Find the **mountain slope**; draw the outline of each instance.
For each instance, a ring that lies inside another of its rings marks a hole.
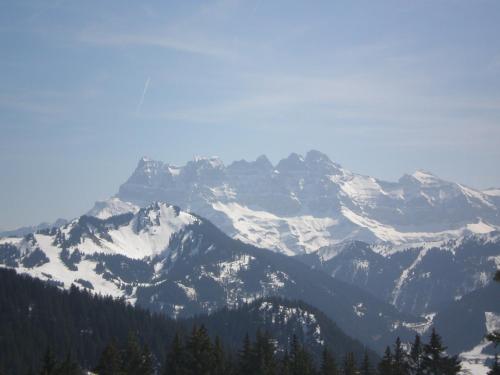
[[[440,244],[429,244],[424,247],[409,248],[402,250],[395,250],[389,246],[380,247],[357,241],[350,242],[335,246],[322,248],[318,252],[302,256],[298,258],[310,265],[346,282],[356,285],[370,292],[381,299],[393,304],[400,310],[416,314],[428,314],[438,311],[455,300],[459,300],[465,295],[490,283],[493,275],[500,264],[500,234],[496,232],[485,235],[470,236]]]
[[[277,295],[292,299],[300,299],[320,309],[354,337],[379,349],[397,334],[407,337],[412,335],[411,329],[406,328],[421,322],[410,315],[399,313],[394,307],[382,302],[358,288],[334,279],[323,273],[315,271],[295,259],[246,244],[228,237],[207,220],[163,203],[155,203],[134,213],[124,214],[106,219],[84,216],[62,227],[17,239],[0,239],[0,264],[68,288],[73,283],[100,293],[121,297],[155,311],[160,311],[174,317],[183,317],[205,312],[212,312],[226,306],[235,307],[262,297]]]
[[[499,206],[500,202],[488,192],[483,192],[440,179],[428,172],[420,171],[402,177],[395,183],[353,173],[330,161],[327,156],[317,151],[309,151],[305,157],[293,154],[273,166],[264,155],[252,162],[238,161],[226,167],[218,158],[198,158],[180,167],[145,158],[141,159],[131,177],[121,186],[117,195],[108,202],[101,202],[90,212],[97,217],[106,217],[108,210],[114,214],[142,207],[156,200],[173,202],[183,209],[196,212],[210,220],[230,236],[254,245],[271,249],[289,255],[308,253],[347,240],[361,240],[367,242],[389,242],[395,244],[413,244],[432,241],[441,241],[472,233],[489,233],[500,226]]]
[[[94,367],[104,346],[113,339],[125,343],[130,332],[135,332],[141,341],[149,346],[157,363],[162,363],[175,333],[189,333],[193,324],[204,324],[212,335],[219,335],[225,346],[233,351],[240,347],[246,332],[254,337],[258,329],[266,329],[276,340],[277,350],[283,351],[292,335],[296,334],[315,356],[319,357],[324,346],[328,346],[339,359],[349,352],[354,352],[358,358],[362,358],[364,346],[344,333],[321,312],[301,302],[293,302],[280,299],[260,300],[236,310],[223,310],[210,315],[199,316],[194,319],[174,321],[164,316],[151,314],[144,310],[127,306],[123,302],[89,294],[74,288],[69,291],[63,291],[33,278],[17,275],[13,271],[0,269],[0,283],[3,287],[0,293],[0,331],[2,335],[0,342],[0,369],[1,373],[26,374],[30,368],[37,368],[47,346],[51,347],[60,358],[65,358],[69,349],[77,361],[89,369]],[[376,353],[368,351],[373,362],[377,359]]]
[[[276,342],[278,351],[283,354],[289,346],[291,337],[295,335],[314,356],[319,364],[323,349],[326,345],[337,359],[341,359],[348,353],[352,352],[359,361],[363,357],[366,346],[348,336],[338,328],[336,324],[321,311],[301,301],[292,301],[275,297],[260,299],[248,304],[243,305],[237,309],[222,309],[213,314],[199,316],[185,321],[187,326],[194,324],[203,324],[211,332],[217,332],[226,343],[230,343],[234,347],[239,347],[247,333],[251,336],[255,336],[257,332],[269,332]],[[371,362],[375,363],[377,356],[373,351],[368,350]]]
[[[491,342],[487,341],[484,336],[488,333],[500,330],[500,286],[497,282],[474,291],[466,295],[461,299],[450,304],[436,315],[435,320],[435,325],[439,331],[443,334],[449,344],[448,350],[457,353],[461,352],[461,357],[464,368],[471,369],[472,373],[477,374],[487,374],[488,370],[485,365],[490,366],[493,361],[496,350]]]
[[[497,282],[484,287],[468,294],[461,299],[450,304],[436,315],[434,321],[437,328],[449,341],[449,349],[453,352],[463,352],[471,349],[481,343],[485,335],[489,332],[500,329],[500,286]],[[489,348],[489,354],[495,354],[491,344]],[[467,327],[466,331],[459,327]]]

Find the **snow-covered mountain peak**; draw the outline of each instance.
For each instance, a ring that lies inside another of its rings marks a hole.
[[[405,174],[399,179],[398,183],[405,187],[410,189],[413,188],[418,189],[439,188],[444,186],[455,185],[452,183],[444,180],[432,173],[423,169],[419,169],[411,174]]]
[[[420,183],[424,185],[434,185],[443,182],[443,180],[442,180],[430,172],[423,170],[420,169],[416,171],[410,176],[412,177]]]
[[[116,197],[113,197],[109,199],[104,201],[97,201],[94,206],[91,210],[87,212],[87,215],[96,217],[100,219],[106,219],[110,217],[128,213],[128,212],[135,213],[139,211],[140,207],[130,202],[123,201]]]
[[[291,153],[288,157],[280,160],[276,166],[276,170],[280,172],[290,172],[300,170],[304,170],[305,168],[304,157],[296,153]]]
[[[316,150],[310,150],[305,157],[305,162],[309,170],[314,174],[323,176],[330,175],[342,175],[349,172],[341,167],[341,165],[332,161],[327,155]]]
[[[170,205],[164,202],[154,202],[148,206],[140,209],[134,217],[133,221],[135,222],[135,230],[139,233],[146,231],[159,236],[163,235],[171,237],[165,233],[177,232],[185,226],[196,222],[198,219],[191,214],[180,210],[180,208],[176,206]]]
[[[250,176],[254,175],[269,176],[273,173],[274,167],[267,157],[265,155],[261,155],[254,161],[247,161],[243,159],[232,163],[227,167],[226,172],[228,178],[240,178],[243,176]]]
[[[194,211],[212,221],[229,235],[254,244],[290,254],[308,253],[350,239],[372,242],[390,242],[398,244],[420,243],[456,237],[468,232],[486,232],[500,227],[500,199],[477,190],[444,180],[429,172],[419,170],[410,175],[405,175],[396,182],[389,182],[352,172],[331,161],[327,155],[312,149],[304,157],[294,152],[274,165],[264,155],[253,161],[240,160],[225,166],[219,158],[198,158],[178,167],[149,159],[141,161],[129,180],[121,186],[116,198],[140,207],[155,201],[172,202],[185,210]],[[121,206],[116,202],[111,202],[111,206]],[[108,217],[104,212],[100,217]],[[112,212],[121,212],[110,208]]]
[[[339,164],[335,163],[325,154],[319,151],[315,150],[311,150],[306,153],[305,160],[305,162],[310,165],[318,164],[325,165],[333,166],[336,168],[341,169],[341,166]]]
[[[72,251],[76,250],[84,254],[92,254],[97,252],[123,255],[133,259],[138,259],[158,255],[165,251],[168,247],[173,235],[180,232],[188,226],[200,222],[197,217],[189,213],[182,211],[177,207],[163,202],[154,202],[134,213],[130,212],[102,219],[85,215],[60,228],[54,229],[49,232],[54,245]]]
[[[186,183],[190,185],[197,184],[212,186],[219,184],[223,180],[225,172],[225,167],[221,159],[214,157],[196,157],[194,160],[190,161],[180,170],[179,177]]]
[[[164,167],[164,163],[160,161],[157,161],[144,157],[139,160],[139,161],[135,170],[129,179],[128,182],[136,184],[143,184],[149,186],[157,186],[161,183],[161,179],[162,171]]]
[[[222,160],[217,156],[206,157],[204,156],[195,156],[193,161],[189,162],[199,166],[208,167],[216,169],[222,169],[224,168],[224,164]]]

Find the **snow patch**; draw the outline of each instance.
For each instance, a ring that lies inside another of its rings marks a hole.
[[[286,325],[292,319],[296,319],[301,326],[305,335],[308,336],[319,345],[325,345],[321,335],[321,328],[316,317],[313,313],[298,307],[291,307],[280,305],[273,305],[271,302],[263,301],[259,307],[258,310],[265,313],[264,318],[272,321],[272,323],[281,322]]]
[[[433,324],[434,317],[436,316],[436,313],[431,313],[421,316],[426,320],[423,322],[403,322],[402,325],[403,326],[414,331],[420,335],[422,335],[426,333]]]
[[[185,293],[187,297],[191,300],[196,300],[197,297],[197,293],[195,289],[191,287],[189,287],[179,282],[176,282],[176,283]]]
[[[492,189],[483,190],[482,193],[487,195],[490,196],[496,197],[500,197],[500,188],[490,188]]]
[[[104,279],[101,275],[96,273],[95,269],[97,262],[87,259],[83,259],[78,263],[76,272],[71,270],[62,262],[60,255],[61,249],[52,244],[53,238],[45,235],[37,234],[35,238],[37,242],[49,260],[50,261],[38,267],[30,268],[26,268],[21,265],[15,268],[17,272],[27,274],[33,277],[45,280],[50,280],[60,282],[67,289],[73,284],[81,286],[76,280],[82,279],[91,283],[93,288],[93,292],[120,298],[124,294],[119,281],[114,282]]]
[[[467,224],[467,229],[471,231],[473,233],[480,234],[484,234],[492,232],[496,230],[495,228],[485,223],[480,219],[478,223],[472,224]]]
[[[485,349],[493,345],[490,341],[484,338],[481,342],[469,351],[461,353],[460,357],[462,361],[463,374],[486,375],[490,369],[484,364],[489,360],[493,359],[495,356],[484,353]],[[500,314],[493,312],[485,312],[485,324],[487,332],[490,333],[500,329]]]
[[[487,375],[490,369],[485,365],[487,360],[493,358],[491,355],[483,354],[483,350],[492,344],[484,338],[480,343],[469,351],[460,354],[460,358],[462,362],[462,374],[479,375]]]
[[[235,238],[259,247],[275,250],[290,255],[294,255],[305,252],[308,253],[313,252],[332,243],[329,229],[337,225],[338,221],[331,218],[318,218],[308,215],[292,217],[280,217],[265,211],[257,211],[233,202],[225,204],[217,202],[212,205],[214,209],[225,214],[231,221],[237,232]],[[294,242],[299,246],[290,246]]]
[[[362,302],[360,302],[355,305],[353,305],[353,310],[356,315],[361,318],[364,316],[365,316],[366,310],[366,306],[365,308]]]
[[[485,312],[485,319],[486,329],[488,333],[492,333],[491,332],[500,330],[500,314],[493,312]]]
[[[198,221],[194,216],[182,211],[176,211],[175,207],[165,204],[159,203],[159,212],[153,213],[149,213],[159,220],[159,224],[148,227],[137,233],[135,229],[137,218],[136,216],[128,225],[109,232],[112,241],[102,241],[103,247],[108,249],[114,253],[121,254],[134,259],[141,259],[147,256],[152,256],[157,255],[167,249],[172,235],[180,231],[185,227]]]

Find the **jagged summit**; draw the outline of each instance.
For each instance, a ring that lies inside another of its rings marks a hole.
[[[334,165],[339,168],[341,167],[339,164],[332,162],[332,160],[325,154],[319,151],[315,150],[311,150],[306,153],[305,160],[308,163],[318,163],[329,164]]]
[[[188,163],[188,164],[192,163],[193,164],[200,165],[209,166],[213,168],[224,168],[224,164],[222,160],[217,156],[206,157],[202,156],[195,156],[193,160],[189,162]]]
[[[500,227],[500,200],[491,192],[484,192],[442,179],[428,171],[420,170],[403,176],[396,182],[390,182],[352,172],[342,167],[320,151],[311,150],[304,155],[293,153],[273,165],[264,154],[253,161],[240,160],[226,165],[217,157],[198,157],[182,166],[178,166],[143,158],[130,178],[120,188],[115,198],[128,203],[120,204],[115,200],[110,202],[110,207],[92,211],[94,215],[106,216],[106,210],[114,213],[144,206],[155,200],[172,202],[184,209],[196,212],[209,219],[231,236],[256,245],[271,248],[289,255],[313,252],[325,246],[329,246],[348,240],[357,240],[405,245],[456,238],[468,233],[484,233]]]
[[[266,155],[260,155],[255,161],[256,164],[264,166],[270,168],[274,167]]]
[[[418,169],[410,175],[406,175],[405,177],[410,178],[416,181],[421,184],[426,185],[433,185],[445,183],[447,182],[438,177],[434,174],[428,171],[422,169]]]
[[[267,156],[263,154],[259,156],[253,161],[248,161],[244,159],[231,163],[226,167],[223,161],[218,156],[196,156],[191,160],[182,166],[176,166],[144,156],[139,159],[136,169],[136,171],[146,171],[149,173],[154,173],[161,169],[176,168],[182,169],[189,165],[208,166],[217,169],[224,169],[231,168],[232,164],[259,165],[266,168],[280,169],[280,166],[290,166],[309,165],[320,164],[334,166],[337,168],[342,168],[339,164],[332,161],[326,154],[316,150],[309,150],[304,157],[297,153],[292,153],[287,157],[282,159],[275,165],[272,164]]]

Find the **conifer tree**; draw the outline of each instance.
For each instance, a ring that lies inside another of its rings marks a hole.
[[[213,358],[214,364],[213,371],[213,375],[224,375],[226,374],[228,369],[227,368],[225,355],[223,347],[221,342],[219,336],[216,336],[214,344],[213,353]]]
[[[51,349],[48,346],[45,353],[42,361],[42,365],[40,371],[40,375],[53,375],[55,372],[57,364],[57,362]]]
[[[361,366],[360,375],[373,375],[376,373],[375,372],[371,364],[369,358],[368,353],[365,349],[365,351],[362,364]]]
[[[125,375],[141,375],[142,355],[140,346],[135,335],[130,332],[127,342],[126,346],[123,352],[122,369]]]
[[[186,369],[184,368],[185,362],[185,351],[180,336],[177,332],[173,339],[170,349],[167,354],[166,359],[163,370],[163,375],[186,375]]]
[[[408,363],[407,356],[402,346],[401,339],[397,337],[394,347],[393,362],[392,371],[393,375],[409,375],[409,368]]]
[[[495,358],[491,368],[487,375],[500,375],[500,365],[498,361],[498,356],[499,355],[495,354]]]
[[[327,348],[328,347],[324,347],[322,354],[322,360],[320,370],[320,374],[323,375],[338,375],[338,369],[333,356]]]
[[[282,358],[281,359],[279,367],[279,375],[289,375],[291,374],[290,363],[290,359],[289,355],[288,350],[285,350],[285,352]]]
[[[313,373],[314,371],[309,353],[305,350],[299,342],[297,337],[294,333],[292,340],[290,351],[290,375],[308,375]]]
[[[274,354],[275,349],[270,337],[267,333],[263,334],[259,331],[257,331],[255,344],[253,349],[254,357],[256,368],[256,373],[264,375],[272,375],[276,374],[276,365],[275,361]]]
[[[57,365],[56,369],[54,373],[57,375],[83,375],[82,371],[76,362],[72,360],[71,355],[68,353],[64,361]]]
[[[426,375],[451,375],[458,374],[461,368],[460,363],[457,356],[449,357],[445,354],[446,347],[442,345],[441,337],[436,332],[433,328],[429,343],[423,346],[422,372]]]
[[[140,370],[141,374],[146,375],[150,375],[154,373],[153,362],[152,354],[147,345],[144,345],[142,349],[141,357]]]
[[[118,375],[122,373],[121,369],[122,369],[121,359],[119,350],[118,350],[114,341],[111,341],[104,349],[100,357],[98,364],[94,370],[97,374],[102,375]]]
[[[423,375],[422,368],[422,359],[423,351],[420,336],[417,334],[411,348],[409,360],[410,364],[410,373],[413,375]]]
[[[238,354],[238,374],[243,375],[252,375],[253,371],[253,358],[251,344],[250,339],[248,333],[244,337],[242,348]]]
[[[500,331],[498,330],[496,330],[486,335],[486,338],[490,341],[495,345],[495,347],[499,345],[500,343]],[[500,270],[497,270],[494,276],[494,281],[496,282],[500,282]]]
[[[393,359],[391,350],[389,346],[387,346],[383,357],[378,366],[378,370],[379,374],[388,375],[393,375]]]
[[[198,329],[195,325],[186,345],[187,355],[188,356],[187,363],[188,374],[197,375],[209,375],[213,367],[213,355],[211,342],[205,327],[203,325]]]
[[[355,362],[354,354],[351,352],[346,354],[344,361],[343,372],[344,375],[356,375],[357,373],[356,360]]]

